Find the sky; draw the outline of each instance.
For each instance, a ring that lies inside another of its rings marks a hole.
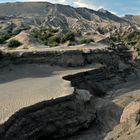
[[[92,9],[97,10],[101,8],[103,8],[110,11],[111,12],[118,15],[119,16],[124,16],[125,14],[132,15],[140,15],[140,0],[0,0],[1,3],[8,2],[17,2],[21,1],[21,2],[25,1],[29,2],[30,1],[47,1],[53,3],[58,3],[62,4],[69,5],[76,7],[86,7]]]

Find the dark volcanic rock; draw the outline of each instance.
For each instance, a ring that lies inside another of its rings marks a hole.
[[[70,96],[59,98],[54,100],[46,101],[37,104],[23,109],[16,113],[6,122],[1,126],[0,127],[0,138],[3,140],[30,140],[55,139],[70,135],[76,132],[81,129],[88,128],[90,124],[96,119],[95,110],[92,102],[85,103],[84,100],[81,100],[74,95],[70,95]]]

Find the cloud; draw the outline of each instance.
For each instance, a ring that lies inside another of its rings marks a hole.
[[[69,5],[76,7],[85,7],[96,10],[104,7],[102,6],[98,6],[94,3],[93,2],[92,0],[91,1],[87,0],[89,1],[85,0],[24,0],[27,1],[32,1],[30,2],[37,1],[45,1],[53,3],[58,3],[62,4]]]
[[[91,9],[98,10],[99,9],[104,7],[102,6],[98,6],[92,2],[93,3],[89,2],[88,2],[84,0],[75,0],[74,3],[75,6],[78,7],[86,7]]]

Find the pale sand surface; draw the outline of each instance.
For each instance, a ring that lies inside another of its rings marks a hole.
[[[37,44],[31,45],[27,48],[29,49],[24,49],[21,47],[19,47],[15,49],[10,49],[5,46],[0,46],[0,50],[2,50],[4,52],[31,52],[36,51],[34,52],[39,52],[44,51],[42,52],[47,51],[59,51],[57,52],[64,51],[69,51],[78,50],[87,51],[92,50],[103,49],[108,48],[108,45],[103,44],[99,43],[93,43],[88,45],[84,44],[80,45],[70,46],[63,45],[55,47],[50,47],[43,45],[39,45]]]
[[[20,109],[21,108],[34,104],[38,102],[58,97],[67,95],[72,93],[74,89],[70,86],[70,82],[62,79],[63,76],[76,73],[83,71],[91,70],[91,69],[99,67],[99,65],[94,65],[84,68],[66,68],[54,67],[45,65],[33,64],[23,64],[25,65],[10,66],[6,68],[0,70],[0,124],[4,121],[16,111]]]

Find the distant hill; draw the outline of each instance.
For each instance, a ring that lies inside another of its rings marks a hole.
[[[132,23],[136,24],[140,26],[140,15],[135,16],[133,15],[127,15],[123,18],[126,20],[127,20]]]
[[[5,44],[10,38],[14,38],[16,35],[16,39],[22,42],[23,46],[27,46],[30,44],[37,42],[44,45],[53,46],[57,46],[66,43],[69,45],[75,45],[87,42],[93,42],[93,40],[96,42],[109,43],[110,36],[126,36],[140,29],[140,16],[131,16],[119,17],[108,11],[102,8],[97,11],[91,9],[85,8],[75,8],[68,5],[54,4],[46,2],[18,2],[14,3],[4,3],[0,4],[0,44]],[[49,32],[48,28],[49,29],[55,29],[59,31],[56,33]],[[22,36],[24,38],[21,40]]]
[[[120,24],[127,25],[129,24],[126,20],[115,15],[103,9],[96,11],[90,9],[84,8],[75,8],[67,5],[53,4],[46,2],[27,2],[19,3],[21,2],[17,2],[15,3],[8,3],[0,4],[0,19],[2,20],[7,19],[11,20],[12,19],[17,19],[11,22],[17,22],[17,20],[21,22],[26,23],[30,25],[41,26],[49,26],[58,27],[64,30],[75,29],[77,28],[82,30],[83,31],[96,31],[98,28],[114,26],[119,26]]]

